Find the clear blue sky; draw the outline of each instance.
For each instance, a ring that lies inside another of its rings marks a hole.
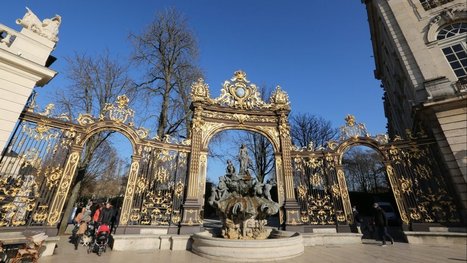
[[[263,0],[250,1],[188,0],[184,1],[156,0],[91,0],[70,1],[34,0],[2,0],[1,23],[18,30],[20,26],[15,24],[15,19],[23,17],[27,5],[41,20],[58,14],[62,16],[58,45],[52,54],[59,59],[50,67],[60,73],[50,84],[39,90],[41,104],[53,100],[50,96],[54,90],[67,85],[64,77],[65,57],[77,52],[93,55],[107,48],[122,59],[127,59],[131,49],[127,36],[130,31],[139,32],[152,21],[156,12],[173,6],[186,15],[190,26],[197,36],[200,50],[199,64],[204,71],[213,96],[217,96],[224,80],[230,79],[235,70],[242,69],[247,73],[247,78],[253,83],[270,87],[279,85],[289,94],[293,112],[307,112],[321,116],[331,121],[335,127],[342,125],[346,114],[354,114],[359,122],[365,122],[371,134],[386,132],[386,119],[383,112],[382,90],[373,76],[374,63],[365,7],[360,0],[312,0],[293,1]]]

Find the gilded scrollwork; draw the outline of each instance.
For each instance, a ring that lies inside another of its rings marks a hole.
[[[26,134],[30,137],[37,141],[43,141],[41,140],[49,141],[56,138],[60,135],[60,132],[55,129],[53,129],[48,125],[50,121],[44,120],[43,120],[34,125],[32,125],[26,124],[22,126],[22,132]]]
[[[118,124],[122,124],[124,123],[130,125],[128,126],[133,126],[134,110],[129,107],[129,98],[125,95],[121,95],[117,97],[115,104],[106,103],[99,118],[101,120],[112,120]]]
[[[412,181],[408,178],[403,178],[399,179],[399,180],[401,187],[401,189],[404,194],[413,192],[412,191]]]
[[[130,216],[133,197],[136,185],[139,168],[139,160],[133,160],[130,169],[125,195],[122,207],[122,213],[120,219],[120,224],[124,225],[127,224]],[[134,221],[136,220],[131,220]]]
[[[46,205],[39,205],[37,211],[33,214],[32,218],[34,223],[36,224],[40,224],[45,223],[46,220],[48,215],[48,206]]]
[[[44,175],[46,179],[46,183],[49,190],[52,188],[57,186],[61,177],[63,172],[61,168],[59,167],[47,167],[45,170]]]
[[[79,114],[78,119],[77,117],[77,122],[81,125],[85,126],[88,125],[95,123],[95,121],[92,115],[90,114],[84,113],[86,114]]]
[[[58,188],[50,209],[50,213],[48,217],[48,222],[47,220],[48,225],[54,225],[58,223],[59,217],[64,205],[73,177],[77,167],[80,156],[79,151],[74,151],[69,156],[61,177],[60,182]]]
[[[243,123],[247,121],[252,122],[270,123],[274,123],[277,121],[276,117],[271,116],[253,115],[249,115],[241,113],[233,113],[220,112],[204,110],[202,114],[203,117],[215,119],[220,120],[232,120],[237,121]]]
[[[309,204],[308,208],[306,212],[307,217],[305,221],[303,216],[300,220],[304,223],[308,223],[314,225],[322,225],[333,224],[335,223],[333,217],[334,214],[331,199],[326,193],[322,195],[318,195],[315,197],[309,196],[308,204]],[[302,216],[304,211],[303,210]]]
[[[355,118],[353,115],[348,114],[345,119],[346,123],[346,125],[342,126],[340,129],[340,135],[339,137],[341,141],[354,138],[355,139],[359,137],[370,137],[370,135],[367,130],[364,123],[356,123]]]
[[[136,132],[140,139],[144,139],[148,137],[149,133],[149,130],[145,128],[141,127],[140,128],[136,130]]]

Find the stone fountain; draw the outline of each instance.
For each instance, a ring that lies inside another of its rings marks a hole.
[[[279,204],[273,201],[270,194],[270,190],[275,184],[273,180],[268,180],[265,184],[251,176],[249,169],[252,165],[246,147],[241,145],[238,157],[240,165],[238,174],[231,160],[227,161],[226,175],[220,177],[217,187],[213,186],[211,195],[208,201],[210,205],[214,207],[222,222],[222,228],[218,231],[210,231],[194,234],[192,248],[193,252],[201,256],[218,260],[252,262],[278,260],[291,258],[302,254],[304,250],[302,236],[298,233],[275,230],[266,226],[268,217],[279,212]]]

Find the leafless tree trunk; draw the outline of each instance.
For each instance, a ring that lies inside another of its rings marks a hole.
[[[73,57],[67,58],[68,67],[67,72],[67,76],[70,81],[70,85],[65,89],[58,92],[56,99],[58,97],[57,106],[66,112],[74,119],[81,113],[86,113],[98,117],[103,110],[106,103],[113,103],[119,95],[125,94],[131,98],[135,95],[133,83],[127,73],[128,67],[121,64],[112,59],[107,51],[101,55],[94,58],[79,54],[75,54]],[[96,151],[108,138],[113,132],[107,131],[94,135],[87,141],[77,168],[76,176],[71,187],[72,188],[71,195],[68,199],[64,215],[60,224],[59,233],[63,233],[66,228],[68,219],[79,194],[82,180],[84,179],[89,165]]]
[[[133,60],[146,69],[146,73],[145,80],[138,85],[140,90],[144,90],[150,95],[148,102],[154,104],[153,98],[160,100],[160,107],[157,125],[157,136],[162,139],[166,134],[173,135],[179,133],[182,124],[187,125],[189,118],[191,118],[189,108],[189,97],[187,92],[192,82],[198,78],[200,72],[194,64],[198,51],[197,43],[193,34],[188,27],[186,20],[179,12],[174,9],[168,9],[158,14],[153,22],[140,34],[131,33],[130,38],[134,45],[134,49]],[[174,109],[176,104],[182,104],[182,114],[170,114],[171,109]],[[197,75],[192,73],[197,71]]]
[[[249,150],[253,155],[253,162],[254,160],[253,169],[256,177],[259,182],[264,182],[265,177],[269,174],[274,171],[274,152],[273,147],[269,140],[261,134],[255,133],[249,133],[247,137],[248,141],[246,144]]]

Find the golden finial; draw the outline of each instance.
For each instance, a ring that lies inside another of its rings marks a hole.
[[[345,119],[347,126],[354,126],[355,122],[355,118],[354,115],[348,114]]]

